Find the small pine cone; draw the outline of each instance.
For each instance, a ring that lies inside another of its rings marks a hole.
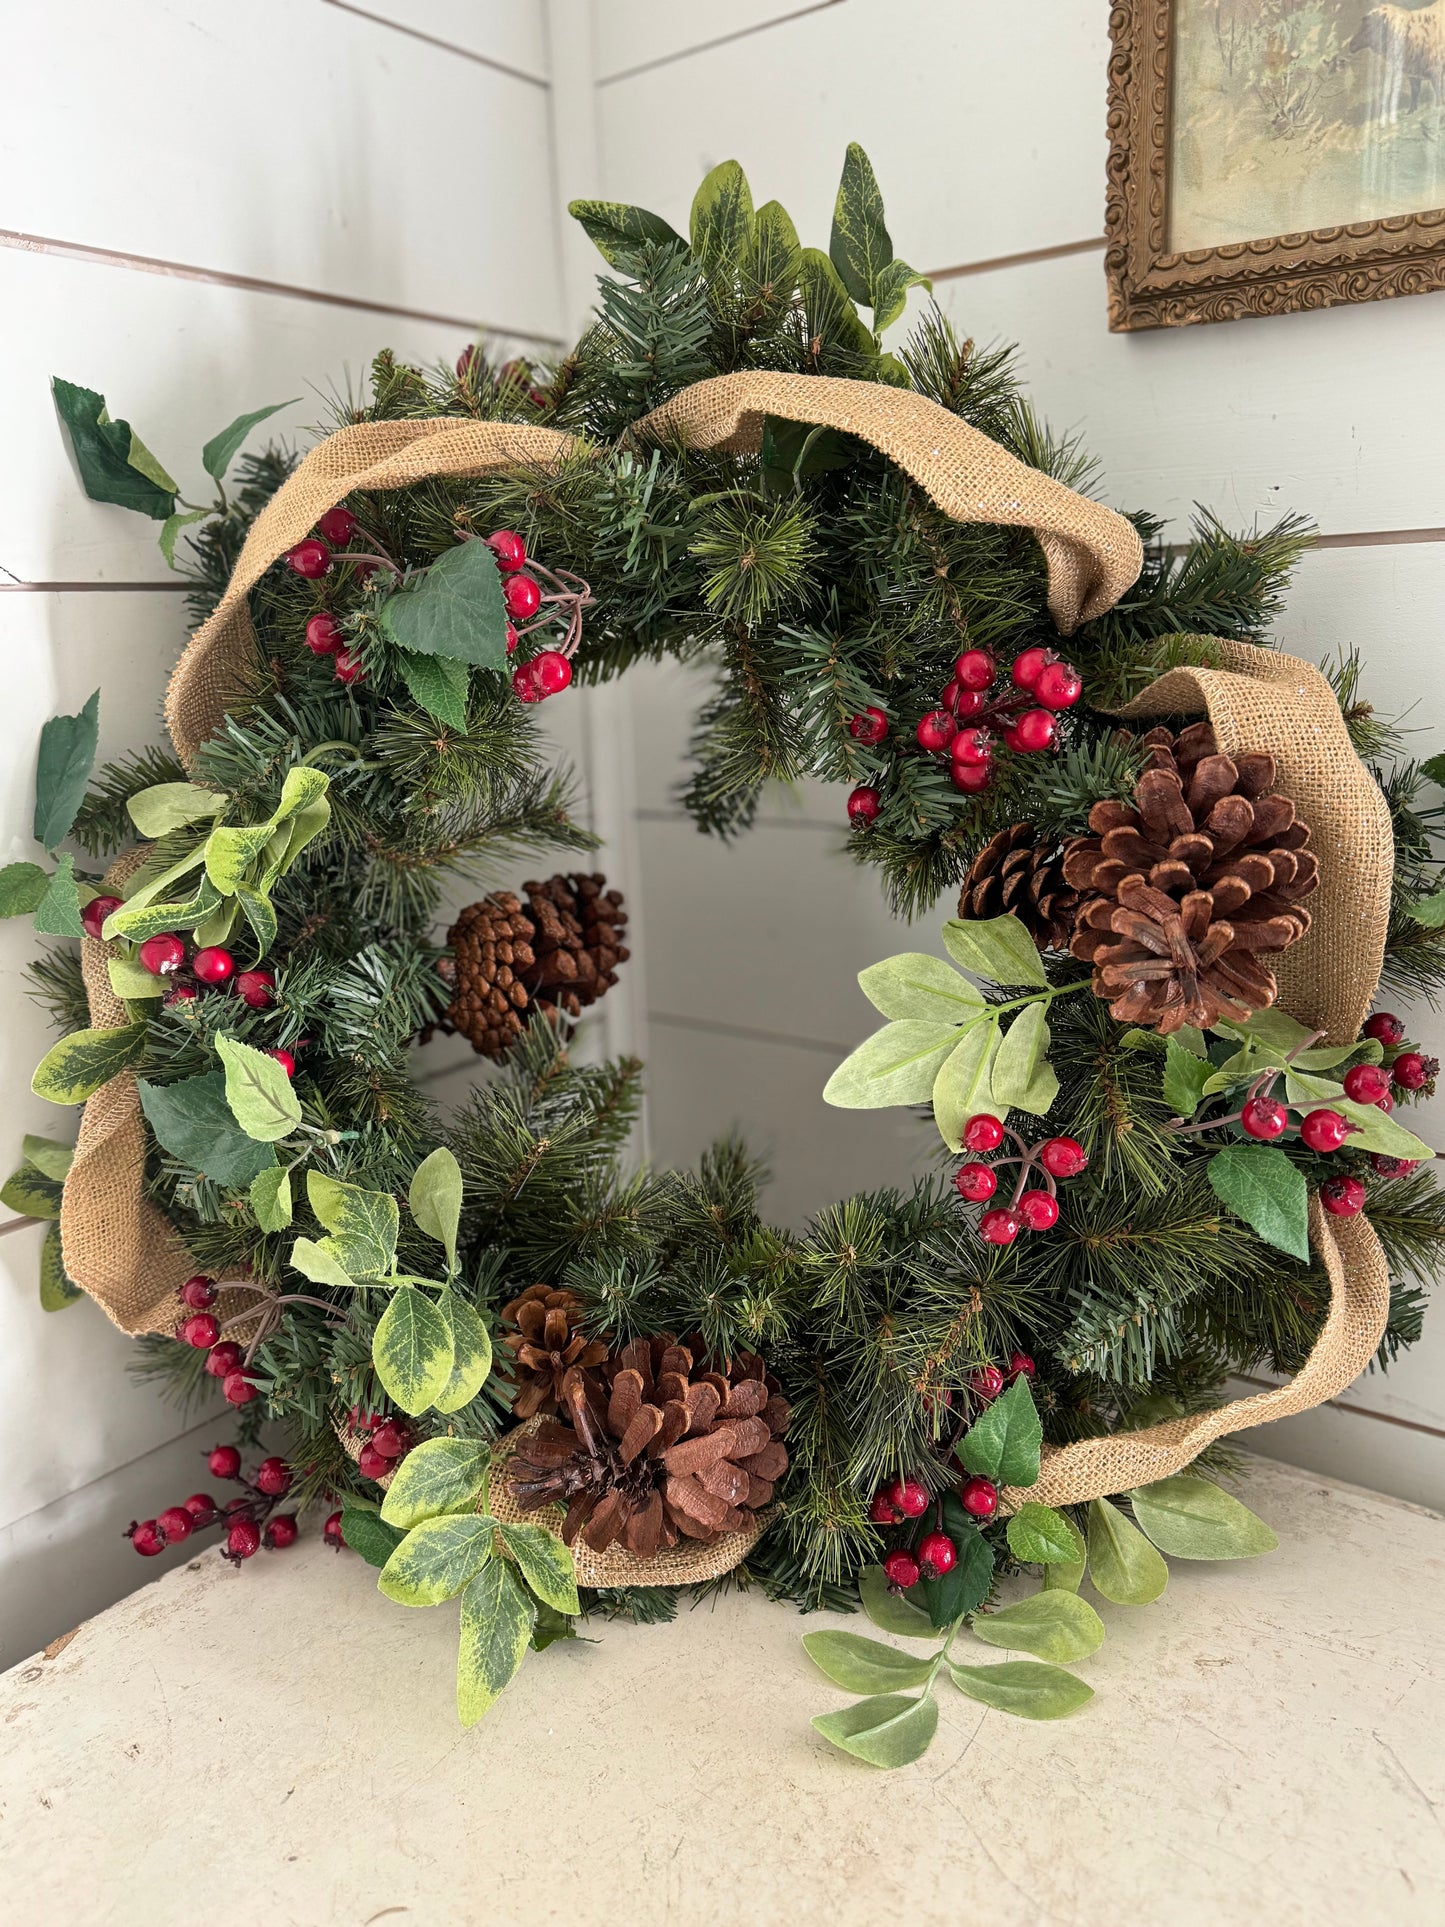
[[[454,963],[454,993],[446,1014],[447,1022],[468,1039],[477,1053],[498,1058],[520,1031],[528,1013],[529,994],[522,976],[536,964],[532,945],[537,929],[516,895],[501,891],[463,909],[447,936]]]
[[[572,1292],[538,1283],[528,1288],[502,1310],[503,1323],[514,1328],[503,1336],[500,1344],[513,1355],[510,1376],[516,1385],[511,1409],[519,1421],[558,1410],[566,1373],[574,1367],[584,1371],[602,1364],[608,1354],[605,1342],[589,1338],[576,1328],[581,1303]]]
[[[1063,850],[1053,845],[1037,848],[1035,826],[1020,822],[998,833],[978,854],[965,877],[957,912],[961,919],[989,919],[1008,913],[1017,917],[1041,950],[1068,948],[1079,894],[1064,880]]]
[[[628,921],[619,891],[606,889],[603,875],[559,875],[523,884],[528,903],[502,891],[464,909],[449,933],[453,991],[445,1021],[484,1055],[499,1058],[536,1014],[577,1017],[617,982],[616,969],[630,954],[619,938]]]
[[[630,956],[618,937],[627,920],[619,891],[606,891],[603,875],[556,875],[543,881],[528,881],[523,887],[536,928],[535,965],[525,978],[530,995],[543,1009],[554,1008],[573,1018],[617,983],[616,966]]]
[[[1158,727],[1142,738],[1150,762],[1136,785],[1134,807],[1115,801],[1100,802],[1090,813],[1091,836],[1071,842],[1064,856],[1064,879],[1081,894],[1070,947],[1073,955],[1094,965],[1093,989],[1117,1020],[1170,1033],[1187,1024],[1202,1029],[1273,1004],[1277,982],[1261,958],[1282,951],[1306,933],[1311,919],[1302,902],[1318,885],[1318,859],[1306,847],[1310,834],[1287,797],[1273,793],[1276,765],[1269,754],[1221,755],[1209,723],[1197,723],[1176,736]]]

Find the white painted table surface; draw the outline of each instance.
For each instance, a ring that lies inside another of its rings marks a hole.
[[[1169,1591],[1149,1609],[1103,1608],[1110,1637],[1081,1668],[1098,1697],[1070,1722],[1026,1724],[944,1690],[935,1747],[916,1767],[885,1775],[839,1755],[809,1729],[809,1715],[846,1703],[803,1656],[799,1633],[845,1619],[800,1616],[757,1595],[729,1595],[656,1627],[598,1626],[599,1641],[530,1655],[516,1684],[478,1727],[464,1734],[452,1709],[456,1607],[410,1612],[382,1599],[359,1558],[306,1542],[235,1573],[210,1551],[84,1625],[69,1642],[0,1676],[0,1917],[11,1927],[415,1923],[420,1927],[771,1927],[772,1923],[1110,1927],[1323,1927],[1445,1922],[1445,1518],[1264,1460],[1252,1460],[1243,1490],[1282,1540],[1272,1557],[1227,1565],[1172,1562]]]

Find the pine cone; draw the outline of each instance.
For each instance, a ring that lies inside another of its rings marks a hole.
[[[1197,723],[1176,737],[1159,727],[1141,739],[1152,754],[1135,789],[1135,808],[1114,800],[1096,804],[1088,820],[1095,835],[1074,840],[1064,854],[1064,877],[1081,895],[1070,950],[1094,966],[1093,988],[1117,1020],[1172,1032],[1187,1024],[1200,1028],[1272,1005],[1278,986],[1260,957],[1282,951],[1305,934],[1311,919],[1301,903],[1318,885],[1318,859],[1305,848],[1310,834],[1287,797],[1271,793],[1277,766],[1269,754],[1221,755],[1209,723]]]
[[[957,909],[960,919],[989,919],[1008,913],[1016,916],[1041,950],[1067,948],[1079,899],[1077,892],[1064,881],[1062,850],[1053,845],[1038,849],[1034,825],[1020,822],[998,833],[977,855],[965,878]]]
[[[520,1421],[559,1409],[565,1375],[570,1368],[589,1369],[604,1363],[608,1347],[599,1339],[590,1339],[575,1327],[581,1303],[572,1292],[538,1283],[528,1288],[502,1310],[503,1322],[515,1328],[502,1337],[501,1345],[512,1354],[511,1376],[516,1387],[511,1410]]]
[[[526,1512],[557,1502],[567,1507],[561,1535],[570,1546],[581,1532],[587,1546],[600,1553],[620,1539],[628,1551],[644,1559],[685,1537],[705,1543],[746,1528],[769,1501],[789,1462],[782,1440],[790,1418],[789,1407],[759,1357],[742,1353],[725,1372],[703,1368],[700,1344],[690,1348],[665,1335],[627,1344],[599,1373],[573,1367],[563,1378],[563,1405],[570,1424],[549,1421],[517,1446],[510,1490]]]
[[[628,921],[619,891],[606,890],[603,875],[557,876],[524,884],[527,904],[509,892],[500,892],[464,908],[447,936],[452,953],[454,989],[445,1022],[468,1038],[477,1053],[498,1058],[538,1011],[576,1017],[617,982],[616,967],[630,956],[618,937]]]

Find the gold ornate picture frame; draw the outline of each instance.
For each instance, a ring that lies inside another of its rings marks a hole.
[[[1445,288],[1445,205],[1401,207],[1413,197],[1445,203],[1445,4],[1370,7],[1365,0],[1123,0],[1111,9],[1106,270],[1110,329],[1117,332],[1327,307]],[[1347,219],[1257,235],[1246,231],[1279,211],[1334,212]]]

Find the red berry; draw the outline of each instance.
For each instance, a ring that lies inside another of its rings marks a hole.
[[[998,1490],[991,1480],[980,1476],[968,1478],[961,1488],[960,1497],[964,1509],[974,1516],[984,1518],[991,1516],[996,1511],[998,1503]]]
[[[976,715],[986,707],[986,698],[982,692],[963,688],[955,681],[951,681],[941,694],[940,703],[961,723]]]
[[[177,1330],[176,1337],[182,1343],[195,1348],[209,1351],[219,1341],[220,1331],[219,1321],[210,1312],[197,1312],[183,1321]]]
[[[332,614],[322,611],[311,616],[305,625],[305,645],[317,656],[336,654],[343,646],[343,634],[339,624]]]
[[[941,1577],[953,1568],[957,1559],[957,1550],[951,1538],[939,1529],[926,1534],[919,1546],[917,1554],[921,1575],[929,1579]]]
[[[323,1540],[326,1545],[339,1549],[346,1544],[342,1532],[342,1513],[339,1509],[328,1516],[323,1527]]]
[[[1040,1149],[1039,1158],[1045,1169],[1056,1179],[1068,1179],[1080,1174],[1087,1166],[1088,1158],[1081,1144],[1070,1136],[1057,1136],[1046,1141]]]
[[[927,712],[921,719],[916,727],[915,736],[919,747],[928,752],[939,752],[948,748],[956,733],[956,724],[952,715],[945,708],[936,708]]]
[[[155,1519],[133,1524],[128,1535],[135,1551],[142,1556],[155,1556],[165,1549],[166,1540]]]
[[[916,1479],[897,1478],[885,1489],[886,1495],[895,1508],[906,1517],[913,1518],[921,1517],[928,1508],[929,1496],[926,1488]]]
[[[888,1496],[887,1488],[876,1493],[870,1504],[868,1515],[870,1522],[880,1526],[894,1526],[902,1522],[903,1515]]]
[[[179,1295],[182,1302],[192,1310],[205,1311],[213,1305],[217,1296],[217,1289],[213,1280],[205,1275],[197,1274],[188,1279],[180,1288]]]
[[[1058,725],[1053,713],[1047,709],[1030,709],[1019,715],[1008,734],[1011,739],[1009,746],[1025,753],[1035,753],[1048,750],[1055,746]]]
[[[510,530],[502,529],[494,532],[485,539],[496,560],[498,568],[504,573],[512,573],[524,568],[527,558],[526,549],[522,538]]]
[[[524,622],[535,615],[541,604],[541,592],[538,584],[534,578],[524,573],[516,573],[508,576],[504,584],[504,602],[507,615],[517,622]]]
[[[994,779],[993,763],[977,764],[965,764],[954,761],[950,767],[950,779],[954,787],[968,794],[978,793],[990,787]]]
[[[1391,1068],[1391,1076],[1396,1087],[1412,1092],[1423,1089],[1431,1080],[1438,1069],[1438,1064],[1417,1051],[1408,1051],[1397,1057]]]
[[[1273,1140],[1282,1135],[1288,1126],[1289,1119],[1286,1107],[1274,1098],[1259,1095],[1249,1100],[1243,1107],[1240,1119],[1241,1127],[1247,1135],[1260,1140]]]
[[[955,1187],[962,1198],[969,1202],[984,1202],[994,1195],[997,1188],[997,1176],[989,1165],[979,1162],[970,1162],[960,1167],[954,1178]]]
[[[531,661],[518,666],[512,673],[511,680],[514,693],[518,700],[526,704],[541,702],[544,693],[534,673]]]
[[[158,977],[173,974],[185,961],[185,948],[181,939],[173,934],[158,934],[147,939],[140,945],[139,960],[146,970]]]
[[[239,1519],[231,1524],[228,1533],[226,1551],[231,1558],[238,1561],[248,1559],[258,1551],[261,1543],[261,1533],[259,1527],[250,1519]]]
[[[319,579],[329,572],[332,564],[331,551],[323,540],[309,538],[299,543],[286,554],[285,561],[294,572],[306,579]]]
[[[1035,646],[1024,651],[1015,658],[1011,671],[1011,680],[1017,688],[1032,689],[1046,665],[1052,660],[1052,652],[1040,646]]]
[[[966,1125],[961,1139],[965,1148],[974,1153],[986,1153],[997,1149],[1004,1137],[1004,1127],[998,1118],[987,1112],[971,1116]]]
[[[264,1460],[258,1468],[253,1481],[260,1491],[269,1496],[280,1496],[287,1491],[291,1483],[291,1476],[284,1460],[276,1455]]]
[[[267,1549],[284,1549],[294,1544],[298,1536],[298,1528],[296,1516],[282,1514],[272,1518],[267,1525],[263,1537]]]
[[[989,1243],[1002,1246],[1012,1243],[1018,1236],[1024,1223],[1017,1211],[1007,1207],[996,1207],[984,1213],[979,1225],[980,1235]]]
[[[1320,1108],[1306,1114],[1299,1126],[1300,1137],[1309,1148],[1318,1153],[1327,1154],[1338,1150],[1345,1141],[1351,1127],[1340,1113],[1328,1108]]]
[[[568,658],[557,650],[543,650],[533,660],[531,666],[534,678],[543,697],[548,697],[564,690],[572,680],[572,665]]]
[[[358,1468],[364,1478],[378,1480],[388,1475],[394,1468],[394,1462],[378,1451],[369,1441],[361,1447],[358,1459]]]
[[[980,648],[972,648],[965,651],[957,658],[954,668],[954,678],[963,690],[978,692],[986,690],[996,675],[996,664],[990,652]]]
[[[234,959],[230,951],[220,946],[208,946],[197,951],[192,963],[193,972],[200,981],[209,985],[224,984],[234,973]]]
[[[162,1002],[165,1007],[185,1006],[197,1001],[199,993],[195,985],[185,984],[178,984],[171,987],[163,996]]]
[[[264,1053],[279,1063],[288,1079],[294,1077],[295,1067],[295,1059],[291,1052],[283,1048],[270,1048]]]
[[[1009,1383],[1021,1376],[1033,1381],[1036,1375],[1036,1363],[1030,1355],[1016,1351],[1011,1353],[1006,1374]]]
[[[1371,1064],[1358,1064],[1346,1072],[1343,1081],[1346,1096],[1352,1100],[1366,1105],[1377,1105],[1382,1097],[1388,1097],[1390,1085],[1389,1075],[1382,1068]]]
[[[375,1428],[370,1441],[376,1451],[389,1460],[395,1460],[405,1455],[410,1445],[410,1438],[406,1429],[395,1420],[388,1419]]]
[[[865,710],[855,713],[849,723],[850,735],[866,746],[874,746],[883,740],[887,733],[888,725],[886,714],[877,707],[869,706]]]
[[[1004,1376],[997,1366],[990,1364],[976,1369],[970,1374],[967,1382],[970,1390],[980,1399],[987,1402],[998,1396],[1004,1385]]]
[[[1024,1192],[1020,1198],[1017,1209],[1026,1227],[1034,1232],[1048,1230],[1058,1221],[1059,1209],[1056,1199],[1047,1190],[1035,1189]]]
[[[172,1506],[159,1513],[156,1523],[168,1543],[179,1543],[189,1537],[195,1526],[191,1513],[183,1506]]]
[[[876,820],[881,810],[881,797],[877,789],[867,784],[854,787],[847,801],[847,814],[854,823],[870,824]]]
[[[233,1479],[238,1476],[241,1464],[241,1455],[236,1447],[229,1445],[219,1445],[210,1451],[208,1458],[208,1468],[212,1476],[222,1479]]]
[[[1405,1023],[1397,1016],[1388,1012],[1379,1012],[1370,1017],[1363,1027],[1363,1036],[1379,1041],[1388,1047],[1392,1047],[1404,1041],[1406,1031]]]
[[[984,728],[967,727],[959,730],[951,745],[950,754],[954,766],[987,767],[993,760],[993,740],[991,732]]]
[[[883,1562],[883,1570],[890,1586],[905,1591],[917,1584],[921,1575],[918,1562],[911,1553],[903,1550],[895,1550],[887,1555]]]
[[[1320,1188],[1320,1200],[1325,1210],[1332,1215],[1343,1217],[1357,1216],[1365,1204],[1366,1192],[1363,1182],[1355,1176],[1340,1175],[1329,1179]]]
[[[227,1340],[212,1347],[205,1362],[205,1370],[208,1375],[223,1379],[241,1366],[243,1358],[242,1346]]]
[[[1071,707],[1078,701],[1082,691],[1082,677],[1072,665],[1062,661],[1055,661],[1044,665],[1032,687],[1036,700],[1050,710],[1057,711]]]
[[[122,907],[122,899],[114,896],[102,895],[92,899],[81,911],[82,926],[88,936],[99,940],[105,920],[116,910]]]
[[[1418,1161],[1414,1161],[1377,1154],[1371,1154],[1370,1162],[1377,1176],[1386,1181],[1392,1181],[1409,1175],[1416,1167]]]
[[[344,685],[349,686],[366,679],[366,672],[359,659],[348,649],[343,647],[337,650],[333,658],[335,678]]]
[[[199,1492],[189,1496],[183,1503],[195,1529],[199,1530],[211,1524],[218,1515],[219,1509],[213,1497],[206,1493]]]
[[[358,526],[357,518],[350,510],[338,504],[319,517],[316,524],[319,535],[334,547],[343,547],[350,542]]]
[[[478,361],[478,348],[474,345],[468,345],[457,359],[455,366],[455,371],[459,381],[465,381],[473,367]]]
[[[234,980],[234,990],[248,1007],[254,1009],[265,1009],[270,1007],[274,1000],[273,994],[276,980],[273,973],[266,969],[255,968],[238,973]]]
[[[1394,1108],[1394,1100],[1392,1095],[1388,1092],[1375,1101],[1375,1106],[1387,1114],[1392,1112]]]
[[[256,1397],[256,1388],[240,1369],[227,1374],[222,1382],[223,1394],[228,1403],[239,1406],[249,1402]]]

